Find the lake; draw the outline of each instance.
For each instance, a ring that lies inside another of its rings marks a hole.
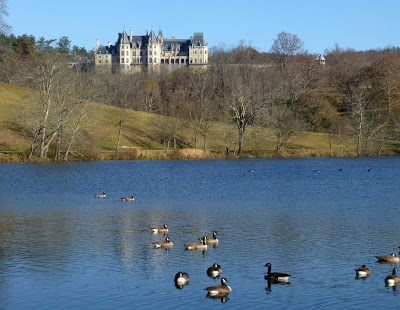
[[[344,308],[359,309],[395,308],[400,306],[400,288],[385,287],[384,278],[392,272],[393,265],[377,263],[375,256],[399,252],[400,157],[370,158],[328,158],[120,161],[0,164],[0,309],[64,309],[179,308],[207,309],[214,307],[233,309],[252,308],[303,309],[307,308],[334,309]],[[206,298],[206,287],[220,283],[220,279],[209,278],[205,271],[214,263],[220,264],[232,292],[225,300]],[[204,235],[211,236],[214,230],[218,232],[219,244],[215,247],[209,246],[207,251],[185,251],[184,243],[196,242]],[[291,274],[289,284],[269,284],[264,278],[267,262],[272,263],[272,270]],[[169,250],[155,249],[152,243],[165,240],[165,235],[152,233],[149,228],[166,223],[169,228],[168,236],[175,245]],[[174,284],[174,276],[179,271],[188,272],[190,284],[178,290]],[[364,264],[372,270],[368,279],[356,279],[354,270]],[[119,199],[133,194],[135,202],[124,202]],[[93,194],[107,193],[107,198],[95,198]]]

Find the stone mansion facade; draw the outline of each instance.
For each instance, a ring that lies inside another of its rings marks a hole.
[[[189,66],[205,66],[208,62],[208,44],[204,38],[203,33],[196,33],[188,39],[176,39],[173,37],[170,39],[164,38],[161,30],[156,37],[153,29],[148,33],[147,29],[144,36],[134,36],[131,30],[129,35],[124,31],[118,34],[118,39],[115,45],[111,45],[109,41],[107,46],[99,45],[99,39],[96,40],[95,62],[95,68],[97,72],[111,73],[115,73],[119,72],[124,73],[144,72],[163,69],[172,70]]]

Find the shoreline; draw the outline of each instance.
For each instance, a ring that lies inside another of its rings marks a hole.
[[[129,151],[107,152],[101,152],[82,154],[74,154],[65,162],[78,161],[92,161],[115,160],[158,160],[181,159],[195,159],[236,158],[290,158],[313,157],[365,157],[398,156],[400,153],[393,150],[384,150],[379,154],[375,152],[359,155],[355,150],[326,150],[304,149],[298,149],[258,151],[244,151],[239,155],[231,153],[227,155],[225,151],[215,151],[195,149],[182,149],[178,150],[169,150],[168,152],[161,150],[139,150]],[[37,158],[27,159],[26,153],[2,153],[0,156],[0,163],[35,162],[62,162],[62,160],[56,160],[49,158]]]

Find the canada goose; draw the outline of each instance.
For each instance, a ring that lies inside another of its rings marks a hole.
[[[131,197],[124,197],[120,199],[123,201],[134,201],[134,194],[132,194]]]
[[[168,225],[166,224],[164,224],[163,227],[154,227],[150,229],[155,233],[164,233],[168,232]]]
[[[356,276],[360,278],[364,277],[368,277],[369,276],[371,272],[369,268],[366,267],[366,265],[361,265],[363,266],[357,269],[355,269],[356,273]]]
[[[155,248],[171,248],[173,245],[173,243],[171,242],[169,237],[166,237],[165,241],[157,242],[154,243]]]
[[[105,198],[106,196],[106,192],[105,191],[101,194],[95,194],[95,197],[100,198]]]
[[[400,277],[396,276],[397,268],[394,268],[392,272],[392,275],[387,276],[385,279],[385,284],[388,286],[395,286],[399,284],[400,282]]]
[[[212,266],[207,269],[207,275],[210,277],[216,278],[220,276],[222,273],[222,271],[221,266],[215,263]]]
[[[288,282],[289,280],[290,275],[285,273],[275,272],[271,272],[271,265],[272,264],[268,263],[264,266],[267,267],[268,267],[268,271],[265,276],[266,279],[269,280],[281,282]]]
[[[207,248],[207,238],[205,235],[200,243],[197,243],[185,244],[186,249],[189,250],[206,250]]]
[[[187,273],[182,272],[178,272],[175,276],[174,281],[176,285],[180,286],[187,285],[189,282],[189,277]]]
[[[393,254],[382,256],[377,256],[375,257],[379,260],[378,261],[384,262],[395,263],[399,262],[400,258],[395,255],[397,254],[391,253]]]
[[[212,245],[218,244],[219,241],[216,236],[217,236],[217,232],[215,231],[213,231],[213,237],[211,238],[207,238],[207,244]]]
[[[222,278],[221,281],[221,285],[216,285],[208,287],[205,289],[207,290],[209,295],[212,296],[222,296],[227,295],[233,290],[225,283],[228,282],[226,279],[227,278]]]

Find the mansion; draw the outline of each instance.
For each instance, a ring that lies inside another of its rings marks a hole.
[[[139,36],[133,35],[131,30],[129,35],[124,31],[118,34],[118,39],[114,45],[111,45],[109,41],[107,46],[99,45],[99,39],[96,40],[95,62],[95,68],[97,72],[111,73],[115,73],[119,72],[123,73],[146,72],[163,68],[171,70],[189,66],[205,66],[208,62],[208,44],[204,38],[203,33],[196,33],[188,39],[176,39],[173,37],[170,39],[164,38],[161,30],[156,37],[153,28],[150,33],[146,30],[145,35]]]

